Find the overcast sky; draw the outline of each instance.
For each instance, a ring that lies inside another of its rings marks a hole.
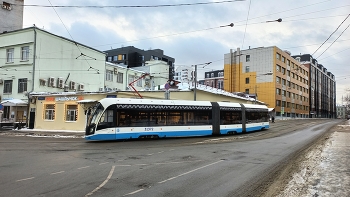
[[[141,8],[118,8],[112,7],[106,8],[82,8],[70,7],[60,8],[24,6],[24,27],[35,25],[52,33],[69,38],[102,51],[125,46],[134,46],[141,49],[164,49],[164,54],[175,58],[175,66],[188,66],[210,62],[214,62],[203,69],[201,67],[199,79],[204,78],[204,71],[223,69],[225,53],[229,53],[230,49],[243,49],[261,47],[276,46],[284,50],[289,50],[293,55],[302,54],[313,54],[316,50],[337,28],[344,21],[337,31],[330,38],[313,56],[321,64],[336,76],[337,86],[337,103],[341,104],[341,97],[350,94],[350,78],[350,28],[346,29],[350,23],[350,17],[345,20],[350,13],[350,2],[346,0],[251,0],[198,5]],[[115,1],[102,0],[98,1],[82,0],[25,0],[25,5],[102,6],[143,6],[173,4],[189,4],[213,2],[224,2],[219,0],[154,0],[150,1],[140,0]],[[284,20],[280,23],[276,22],[265,22],[280,19]],[[233,27],[221,27],[233,23]]]

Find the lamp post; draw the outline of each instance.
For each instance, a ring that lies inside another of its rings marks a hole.
[[[194,65],[195,67],[195,73],[194,80],[195,84],[194,89],[194,101],[196,101],[196,97],[197,85],[197,69],[198,65],[204,65],[203,68],[208,65],[212,63],[213,62],[208,62],[206,63],[198,64]]]

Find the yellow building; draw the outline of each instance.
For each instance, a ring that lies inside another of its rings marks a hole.
[[[275,108],[276,116],[281,118],[308,117],[309,111],[309,69],[303,65],[291,56],[290,52],[282,50],[275,46],[270,47],[261,47],[252,49],[242,50],[238,49],[234,52],[231,50],[229,54],[225,54],[224,75],[224,90],[231,92],[244,92],[248,94],[255,95],[257,99],[267,104],[269,108]]]

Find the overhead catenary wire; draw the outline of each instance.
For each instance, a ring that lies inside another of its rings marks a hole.
[[[172,7],[187,6],[204,5],[215,4],[230,3],[234,2],[245,1],[246,0],[227,0],[225,1],[203,2],[191,3],[172,4],[168,4],[148,5],[109,5],[105,6],[101,5],[100,6],[96,5],[90,5],[92,6],[86,5],[50,5],[52,6],[47,5],[43,5],[33,4],[26,5],[12,4],[14,5],[28,7],[45,7],[64,8],[149,8],[168,7]]]
[[[337,40],[338,39],[340,38],[345,31],[349,28],[350,24],[341,32],[341,34],[331,43],[332,44],[328,46],[316,59],[317,59],[325,53]]]
[[[312,56],[327,42],[331,37],[340,27],[348,18],[350,15],[349,13],[346,18],[341,22],[335,30],[336,31],[333,31],[329,37],[317,48],[315,52],[312,53]]]

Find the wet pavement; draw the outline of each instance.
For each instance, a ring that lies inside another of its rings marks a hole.
[[[292,178],[284,189],[278,196],[280,197],[299,196],[315,197],[320,196],[350,196],[350,146],[350,120],[342,122],[333,129],[334,131],[324,143],[319,145],[306,154],[306,159],[301,162],[299,170],[293,174]],[[10,128],[0,128],[0,135],[28,136],[33,137],[44,137],[67,138],[84,138],[84,131],[47,131],[24,129],[18,130],[14,130]]]

